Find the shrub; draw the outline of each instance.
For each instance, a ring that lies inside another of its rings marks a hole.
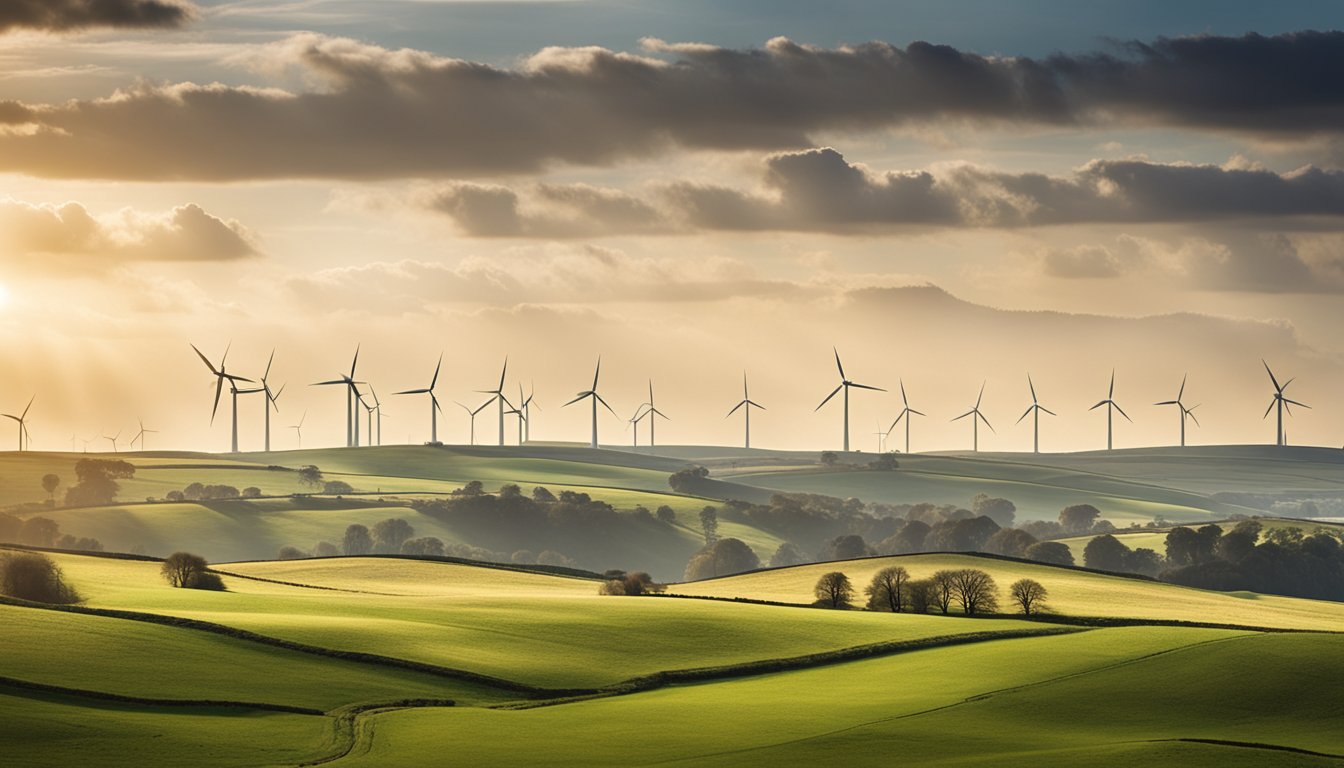
[[[1054,541],[1045,541],[1030,546],[1025,553],[1026,558],[1034,561],[1051,564],[1070,566],[1074,565],[1074,558],[1068,545]]]
[[[200,556],[185,552],[175,552],[162,562],[160,572],[173,588],[197,588],[191,586],[199,581],[200,575],[206,573],[208,568],[207,561]]]
[[[401,553],[406,555],[425,556],[443,556],[445,552],[444,542],[436,537],[421,537],[406,540],[401,546]]]
[[[206,571],[193,574],[185,586],[185,588],[209,591],[225,591],[225,586],[220,576],[212,572]]]
[[[630,572],[605,581],[599,588],[599,594],[613,596],[637,596],[662,591],[663,586],[655,583],[650,575],[644,572]]]
[[[354,492],[354,488],[349,483],[339,480],[325,482],[322,487],[323,494],[340,496],[349,494]]]
[[[302,559],[308,556],[304,551],[292,546],[284,546],[278,551],[277,559],[282,560],[289,560]]]
[[[80,598],[76,591],[65,582],[61,569],[50,558],[38,553],[0,552],[0,592],[11,597],[38,602],[64,604],[78,602]]]
[[[654,514],[659,521],[670,524],[675,522],[676,518],[675,511],[668,505],[660,505]]]
[[[844,573],[836,571],[824,574],[815,585],[814,591],[818,604],[832,609],[849,608],[853,595],[853,589],[849,579]]]
[[[258,487],[252,486],[244,488],[241,492],[241,498],[259,498],[261,495],[261,491]]]
[[[313,557],[331,557],[340,555],[340,551],[335,545],[330,542],[324,541],[319,541],[313,549]]]
[[[686,567],[684,576],[686,580],[696,580],[731,574],[754,569],[760,567],[759,558],[751,548],[739,539],[725,538],[717,541],[694,555]]]

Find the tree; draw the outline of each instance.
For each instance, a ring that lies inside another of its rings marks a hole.
[[[186,499],[184,492],[180,490],[170,490],[165,495],[165,500],[172,502],[180,502]]]
[[[669,487],[679,493],[692,493],[699,481],[708,476],[708,469],[702,466],[695,466],[682,469],[670,475],[668,479]]]
[[[348,482],[337,480],[325,482],[322,487],[322,491],[324,495],[328,495],[341,496],[353,493],[354,489]]]
[[[1027,616],[1043,611],[1048,593],[1045,587],[1035,580],[1025,578],[1014,582],[1010,587],[1010,595],[1013,603],[1017,605],[1023,615]]]
[[[1059,513],[1059,521],[1065,532],[1075,534],[1084,534],[1090,531],[1101,513],[1095,506],[1088,504],[1079,504],[1066,507]]]
[[[277,555],[277,559],[282,560],[293,560],[306,558],[308,554],[294,546],[285,546],[280,548]]]
[[[1029,547],[1025,554],[1026,558],[1038,562],[1067,566],[1072,566],[1075,562],[1073,554],[1068,545],[1055,541],[1043,541]]]
[[[373,540],[367,527],[361,524],[350,524],[345,531],[342,543],[342,549],[345,555],[350,556],[367,555],[373,550]]]
[[[671,524],[675,523],[676,518],[675,511],[668,505],[660,505],[655,512],[655,515],[658,520],[664,523]]]
[[[241,492],[241,497],[250,499],[259,498],[261,495],[261,489],[255,486],[250,486],[244,488]]]
[[[386,554],[392,554],[400,552],[403,544],[415,535],[413,527],[403,519],[397,518],[388,518],[375,524],[371,532],[375,551]]]
[[[1167,560],[1175,567],[1180,567],[1197,563],[1200,546],[1199,536],[1194,530],[1182,526],[1172,528],[1165,538],[1165,548]]]
[[[324,541],[320,541],[314,546],[313,553],[313,557],[332,557],[340,555],[340,551],[335,545],[330,542]]]
[[[49,504],[54,505],[54,495],[55,491],[60,484],[60,477],[54,474],[48,473],[43,476],[41,480],[42,487],[49,497]]]
[[[548,489],[541,486],[533,487],[532,496],[533,500],[540,503],[547,503],[556,501],[555,495]]]
[[[846,560],[869,556],[871,553],[864,540],[861,536],[854,534],[847,534],[832,539],[825,544],[819,556],[819,560],[823,561]]]
[[[322,488],[324,484],[324,478],[322,472],[317,466],[311,465],[307,465],[300,468],[297,473],[300,483],[306,487],[316,490]]]
[[[433,556],[440,557],[445,555],[445,546],[441,539],[433,536],[407,539],[401,546],[401,553],[405,555],[424,556]]]
[[[1,552],[0,557],[0,593],[15,598],[37,602],[65,604],[77,602],[81,599],[77,592],[65,582],[61,569],[48,557],[38,553],[16,552]]]
[[[907,570],[900,566],[891,566],[878,571],[865,591],[869,598],[868,607],[873,610],[888,610],[894,613],[900,613],[905,606],[910,578]]]
[[[41,516],[35,516],[23,522],[18,535],[20,542],[32,546],[47,548],[53,547],[60,534],[59,524],[52,520]]]
[[[837,453],[830,451],[825,451],[820,454],[820,463],[828,467],[832,467],[836,465],[838,458]]]
[[[935,602],[935,590],[932,580],[928,579],[912,580],[907,585],[909,599],[909,604],[911,612],[919,614],[926,614]]]
[[[1157,576],[1163,566],[1163,560],[1157,552],[1149,548],[1136,548],[1127,556],[1125,570],[1150,576]]]
[[[991,575],[983,570],[967,568],[954,571],[952,575],[952,595],[960,602],[963,612],[967,615],[997,611],[997,586]]]
[[[184,499],[195,501],[203,498],[205,487],[201,482],[194,482],[187,485],[182,491]]]
[[[1098,570],[1117,572],[1126,570],[1126,562],[1131,553],[1130,549],[1111,534],[1106,534],[1090,539],[1084,550],[1084,563],[1086,567]]]
[[[954,571],[948,570],[938,570],[930,579],[931,592],[930,592],[932,604],[936,606],[943,615],[948,614],[953,596]]]
[[[836,571],[824,574],[816,583],[814,590],[818,603],[826,607],[836,609],[849,607],[853,596],[853,589],[849,579],[844,573]]]
[[[501,499],[516,499],[522,497],[521,488],[516,484],[504,484],[499,488],[498,497]]]
[[[198,583],[201,576],[208,571],[208,563],[204,558],[190,553],[178,551],[174,553],[164,560],[161,566],[161,573],[171,586],[175,588],[193,588],[192,585]]]
[[[1216,556],[1230,562],[1238,562],[1255,550],[1256,535],[1244,529],[1239,525],[1233,531],[1222,536],[1219,540],[1215,550]]]
[[[802,553],[795,545],[790,542],[782,542],[772,556],[770,562],[770,567],[786,567],[805,563],[806,559]]]
[[[892,554],[903,554],[914,553],[922,551],[926,540],[931,530],[931,526],[921,520],[909,520],[895,535],[891,544]]]
[[[723,538],[692,556],[685,570],[684,578],[689,581],[716,577],[759,568],[759,558],[751,548],[743,542],[734,538]]]
[[[1015,504],[1007,499],[991,497],[983,493],[979,493],[972,499],[971,510],[977,516],[984,516],[989,518],[1002,528],[1007,528],[1013,525],[1016,508]]]
[[[1014,528],[1003,528],[991,536],[984,544],[983,551],[1013,557],[1023,558],[1030,547],[1037,543],[1037,539],[1029,533],[1023,530]]]
[[[574,561],[567,556],[559,552],[552,550],[544,550],[537,555],[537,564],[541,565],[570,567],[574,566]]]
[[[135,466],[123,460],[91,459],[82,459],[75,464],[75,470],[78,482],[66,489],[66,506],[101,506],[113,503],[117,494],[120,490],[119,479],[128,479],[135,475]]]
[[[710,506],[706,506],[701,511],[699,516],[706,546],[712,546],[718,539],[718,523],[717,508]]]

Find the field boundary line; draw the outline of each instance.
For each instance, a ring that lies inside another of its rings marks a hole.
[[[209,708],[242,709],[319,716],[327,714],[319,709],[261,702],[247,702],[227,700],[177,699],[136,696],[53,685],[4,676],[0,676],[0,689],[6,688],[24,691],[118,703],[175,708],[192,707]]]

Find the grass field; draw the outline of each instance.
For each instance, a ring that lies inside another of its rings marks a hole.
[[[940,569],[979,568],[991,573],[1002,592],[1016,579],[1033,578],[1048,588],[1050,611],[1071,616],[1133,618],[1336,631],[1344,631],[1344,604],[1242,592],[1228,593],[1200,590],[1140,579],[1105,575],[1087,571],[971,555],[924,554],[823,563],[769,570],[673,586],[677,594],[736,597],[792,603],[812,603],[814,585],[822,574],[833,571],[844,572],[859,589],[868,584],[876,570],[890,566],[905,566],[913,578],[925,578]]]
[[[670,586],[670,593],[715,599],[600,597],[596,579],[503,567],[385,557],[253,562],[282,546],[337,540],[346,525],[402,516],[421,534],[473,545],[462,533],[405,505],[472,481],[583,490],[624,510],[666,503],[676,511],[677,557],[632,551],[629,566],[675,571],[698,543],[698,511],[713,500],[670,494],[666,475],[691,462],[706,462],[723,482],[711,487],[767,496],[774,489],[804,490],[883,501],[967,502],[977,492],[999,493],[1019,503],[1019,517],[1053,517],[1064,503],[1097,500],[1109,519],[1209,520],[1247,511],[1211,499],[1218,490],[1267,489],[1331,492],[1342,484],[1335,452],[1294,450],[1287,462],[1260,449],[1122,452],[1061,457],[905,456],[898,472],[823,471],[807,456],[764,451],[666,449],[667,455],[531,445],[524,450],[408,447],[216,456],[168,453],[125,455],[139,466],[123,497],[156,495],[189,482],[252,484],[280,495],[294,491],[294,472],[267,467],[318,464],[328,476],[386,496],[147,504],[45,511],[67,532],[149,550],[198,549],[220,563],[227,592],[171,589],[153,561],[55,552],[51,554],[85,600],[74,612],[0,603],[0,765],[255,765],[420,766],[439,757],[470,766],[778,765],[1305,766],[1344,762],[1344,738],[1335,722],[1344,707],[1344,604],[1245,593],[1218,593],[1085,571],[978,556],[926,554],[805,565]],[[981,567],[995,576],[1005,608],[1007,584],[1027,576],[1047,586],[1055,619],[913,615],[808,608],[818,576],[839,569],[861,590],[878,568],[902,564],[917,578],[945,568]],[[0,503],[37,502],[44,471],[70,475],[77,454],[0,454]],[[781,541],[770,532],[724,520],[719,534],[743,538],[766,558]],[[1162,530],[1119,534],[1131,546],[1161,547]],[[1087,618],[1135,623],[1131,626],[1089,627]]]

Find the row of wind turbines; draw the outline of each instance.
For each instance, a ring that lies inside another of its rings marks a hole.
[[[273,350],[260,377],[254,380],[228,371],[228,346],[216,364],[193,344],[193,350],[215,379],[211,423],[215,420],[226,387],[230,395],[231,451],[239,451],[239,397],[260,394],[263,402],[264,450],[271,451],[272,412],[279,413],[279,402],[286,385],[273,388],[269,377],[276,358]],[[311,383],[317,387],[337,386],[345,389],[346,446],[382,445],[383,406],[373,386],[358,376],[360,350],[357,346],[348,371],[332,379]],[[505,394],[509,360],[505,357],[498,382],[492,389],[476,390],[488,398],[475,407],[454,401],[470,419],[470,444],[476,445],[476,417],[492,405],[496,406],[498,445],[505,445],[507,416],[517,417],[518,444],[530,441],[531,409],[540,408],[531,392],[525,395],[520,382],[516,404]],[[837,350],[832,350],[840,382],[813,411],[819,411],[839,395],[842,402],[842,450],[850,451],[850,390],[887,391],[882,388],[849,379]],[[1285,395],[1294,378],[1281,382],[1266,362],[1261,361],[1275,391],[1262,419],[1276,412],[1276,446],[1287,445],[1284,416],[1292,414],[1292,407],[1311,407]],[[601,361],[598,357],[591,385],[561,406],[566,407],[588,400],[591,411],[590,447],[599,447],[599,405],[616,416],[616,412],[599,392]],[[904,422],[904,452],[911,451],[911,424],[914,418],[928,415],[911,406],[903,379],[899,383],[902,407],[895,420],[884,430],[879,423],[875,435],[879,453],[884,451],[893,431]],[[652,380],[648,382],[648,400],[640,404],[625,425],[633,431],[633,445],[639,446],[639,427],[647,420],[648,446],[656,445],[656,420],[671,420],[656,405]],[[428,396],[430,442],[438,443],[439,416],[443,411],[437,392],[443,361],[441,353],[427,386],[394,392],[399,396]],[[1116,376],[1113,370],[1105,397],[1088,410],[1106,409],[1106,450],[1114,449],[1115,414],[1133,422],[1116,399]],[[1199,426],[1195,411],[1200,405],[1187,406],[1184,398],[1188,377],[1183,377],[1175,399],[1155,402],[1154,406],[1176,408],[1181,446],[1185,446],[1188,420]],[[1040,415],[1058,416],[1040,401],[1030,372],[1027,376],[1031,403],[1015,423],[1032,418],[1033,452],[1040,453]],[[971,408],[950,421],[970,420],[972,452],[979,452],[979,425],[996,431],[981,407],[988,382],[983,383]],[[750,449],[752,410],[766,410],[750,396],[747,377],[744,372],[742,398],[725,414],[726,419],[741,411],[744,431],[743,445]],[[0,413],[17,424],[19,451],[30,449],[29,416],[35,395],[19,414]],[[146,435],[157,433],[139,420],[139,430],[129,443],[144,450]],[[306,411],[296,423],[286,427],[294,431],[300,448]],[[114,435],[102,434],[116,453],[121,440],[121,429]],[[85,452],[96,438],[86,438],[71,437],[71,450],[83,439]],[[361,414],[367,427],[365,438],[361,436]]]

